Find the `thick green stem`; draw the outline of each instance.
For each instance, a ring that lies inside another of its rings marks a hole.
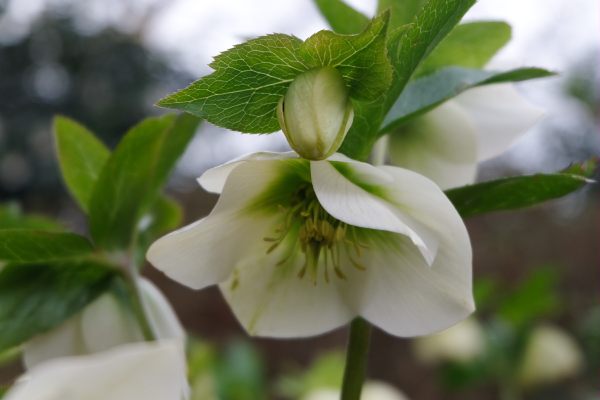
[[[362,388],[365,377],[371,331],[371,327],[368,322],[360,318],[356,318],[352,323],[350,327],[350,331],[346,357],[346,362],[341,395],[341,400],[360,400]]]
[[[132,304],[132,308],[143,336],[146,341],[153,341],[157,339],[156,335],[149,320],[146,310],[143,305],[143,301],[136,278],[129,277],[128,282],[130,297]]]

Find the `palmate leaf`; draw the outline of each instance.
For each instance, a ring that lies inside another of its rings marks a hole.
[[[206,119],[212,123],[226,128],[249,133],[268,133],[280,130],[275,111],[278,103],[296,76],[310,69],[325,66],[335,67],[343,76],[353,99],[372,99],[381,96],[389,85],[391,78],[391,68],[385,53],[385,39],[388,17],[385,13],[371,22],[363,32],[357,35],[341,35],[326,31],[318,32],[303,42],[296,37],[280,34],[268,35],[242,43],[216,57],[210,66],[216,71],[184,89],[161,100],[158,105],[185,111]]]
[[[0,262],[9,263],[28,263],[41,262],[72,258],[90,254],[93,250],[91,243],[84,237],[72,233],[62,232],[50,232],[37,230],[23,229],[8,229],[4,230],[0,230]]]
[[[380,134],[388,131],[404,123],[409,119],[427,111],[469,89],[474,87],[505,82],[512,82],[554,76],[553,72],[538,68],[520,68],[508,71],[488,71],[455,67],[449,67],[440,70],[433,74],[411,81],[393,105],[382,123]]]
[[[197,128],[198,119],[188,115],[177,116],[169,115],[162,117],[148,118],[131,129],[122,140],[106,163],[95,185],[90,204],[90,228],[92,237],[97,245],[105,249],[123,249],[129,246],[134,238],[140,220],[155,201],[170,172],[190,141]]]
[[[95,260],[63,260],[43,263],[27,264],[9,264],[0,270],[0,352],[27,341],[35,335],[48,331],[79,311],[108,288],[117,275],[117,270],[108,265]]]
[[[445,192],[448,197],[463,218],[491,212],[517,209],[532,206],[546,201],[564,196],[592,182],[586,176],[572,173],[575,169],[571,168],[562,173],[548,174],[539,174],[505,178],[452,189]]]

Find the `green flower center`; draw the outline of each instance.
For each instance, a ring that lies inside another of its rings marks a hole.
[[[316,283],[321,269],[325,281],[330,282],[330,269],[340,279],[346,279],[343,269],[347,263],[359,270],[365,270],[364,265],[360,261],[362,250],[368,247],[359,238],[359,232],[360,228],[349,225],[336,219],[326,212],[320,204],[315,194],[311,184],[303,184],[292,196],[291,201],[285,205],[278,204],[278,211],[281,215],[281,222],[275,229],[273,236],[265,237],[264,241],[272,243],[266,252],[270,254],[285,242],[286,246],[283,258],[276,264],[279,266],[287,264],[294,260],[300,250],[304,257],[304,263],[297,276],[302,279],[307,275]]]

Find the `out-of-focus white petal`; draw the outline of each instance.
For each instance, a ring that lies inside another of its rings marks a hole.
[[[386,383],[377,381],[366,381],[361,394],[361,400],[408,400],[406,396],[392,386]],[[340,391],[335,389],[327,388],[314,390],[302,398],[302,400],[340,400]]]
[[[448,361],[452,362],[465,363],[473,361],[482,356],[485,350],[485,338],[482,328],[475,318],[469,318],[446,330],[433,335],[426,336],[415,339],[413,347],[417,358],[423,362],[433,364]]]
[[[345,284],[332,275],[328,284],[319,275],[319,282],[315,284],[309,276],[297,277],[304,261],[302,257],[295,257],[290,264],[276,265],[285,255],[285,249],[268,255],[264,254],[258,257],[249,257],[242,259],[229,280],[219,286],[239,321],[250,334],[265,337],[300,337],[311,336],[327,332],[345,324],[356,315],[348,309],[339,292],[339,285]],[[324,273],[320,269],[318,273]]]
[[[23,362],[26,368],[29,369],[38,364],[52,358],[85,354],[87,350],[83,342],[80,323],[81,319],[81,315],[79,314],[66,321],[51,331],[35,337],[27,342],[23,348]]]
[[[512,83],[505,83],[478,87],[465,91],[454,99],[474,122],[478,136],[477,143],[477,157],[480,162],[499,155],[510,147],[517,139],[525,134],[543,115],[543,111],[529,102],[517,91]]]
[[[331,215],[341,221],[353,226],[399,233],[408,236],[419,249],[428,263],[432,263],[437,251],[437,239],[421,224],[399,209],[393,209],[386,200],[378,196],[385,195],[386,186],[381,183],[382,175],[386,176],[390,184],[394,184],[393,177],[378,168],[362,163],[339,163],[335,165],[328,161],[312,161],[311,166],[311,174],[314,191],[322,207]]]
[[[533,330],[526,346],[525,353],[520,365],[518,377],[521,385],[526,386],[542,386],[560,382],[562,380],[576,376],[583,369],[583,356],[580,349],[575,341],[568,333],[557,327],[547,325],[543,325]]]
[[[154,332],[159,339],[179,339],[184,340],[186,336],[185,332],[171,305],[162,293],[156,286],[146,279],[140,279],[139,284],[145,309],[148,314]]]
[[[240,164],[230,172],[222,193],[215,207],[207,217],[169,234],[159,239],[150,246],[146,257],[152,264],[171,278],[191,288],[198,289],[224,281],[231,273],[234,266],[262,243],[264,237],[271,233],[266,231],[274,223],[267,217],[246,212],[249,202],[268,190],[268,186],[281,175],[278,169],[279,161],[259,161]]]
[[[365,254],[366,271],[350,270],[345,291],[348,302],[352,304],[360,315],[391,334],[404,337],[428,334],[447,328],[466,318],[474,309],[472,294],[472,253],[469,239],[464,223],[450,202],[433,182],[416,173],[396,167],[380,167],[393,176],[395,181],[387,190],[391,202],[435,234],[439,241],[438,251],[434,262],[429,268],[413,244],[399,235],[387,252],[374,248]]]
[[[128,310],[114,295],[108,293],[103,295],[84,309],[81,316],[81,336],[82,340],[85,344],[86,353],[93,353],[107,350],[119,345],[131,342],[142,341],[143,337],[140,329],[134,316]]]
[[[93,355],[62,358],[43,363],[35,367],[22,377],[12,389],[5,396],[5,400],[164,400],[180,400],[189,398],[189,389],[185,380],[186,369],[183,348],[177,340],[151,343],[141,343],[122,346],[109,351]]]
[[[408,124],[400,130],[391,134],[389,141],[389,154],[392,164],[415,171],[431,179],[444,189],[466,185],[474,182],[476,176],[478,139],[476,127],[462,108],[453,102],[449,101],[426,113]]]
[[[221,193],[229,174],[238,166],[246,161],[269,160],[275,160],[291,158],[296,158],[297,154],[294,152],[286,152],[282,153],[276,152],[257,152],[255,153],[247,154],[221,165],[209,169],[202,174],[197,180],[200,185],[207,191],[213,193]]]

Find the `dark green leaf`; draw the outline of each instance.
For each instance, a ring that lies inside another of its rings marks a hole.
[[[37,230],[21,229],[8,229],[6,230],[0,230],[0,261],[4,262],[23,263],[29,263],[42,262],[77,257],[91,253],[94,249],[86,238],[72,233],[60,232],[50,232]]]
[[[7,265],[0,272],[0,351],[25,342],[35,335],[48,331],[76,313],[108,288],[116,273],[114,269],[97,261],[87,260],[62,261],[40,264]]]
[[[187,146],[197,127],[198,120],[191,116],[185,115],[179,116],[169,115],[158,118],[149,118],[132,128],[123,139],[105,165],[94,189],[90,205],[90,228],[93,238],[98,245],[106,249],[115,249],[128,247],[134,237],[140,219],[154,202],[174,165]]]
[[[553,73],[543,69],[535,68],[521,68],[509,71],[500,72],[456,67],[447,67],[431,75],[414,80],[406,87],[402,94],[393,105],[383,122],[381,133],[389,131],[404,123],[411,118],[423,113],[471,88],[484,85],[505,82],[511,82],[552,76]]]
[[[477,21],[457,25],[430,55],[423,62],[415,73],[416,76],[426,75],[444,67],[455,66],[482,69],[489,61],[511,38],[511,27],[507,23],[499,21]]]
[[[536,269],[512,292],[507,295],[503,300],[498,311],[499,316],[515,327],[519,327],[553,315],[560,310],[561,303],[558,293],[558,288],[559,276],[555,268],[546,267]]]
[[[560,173],[555,174],[540,174],[505,178],[462,187],[445,191],[448,197],[463,218],[490,212],[515,209],[527,207],[552,199],[558,198],[568,194],[590,182],[585,176]]]
[[[0,204],[0,229],[35,229],[57,231],[63,231],[65,228],[57,221],[40,215],[30,214],[24,214],[17,203],[7,203],[3,204]]]
[[[425,3],[425,0],[378,0],[378,14],[390,9],[391,15],[390,24],[391,28],[395,28],[410,23],[421,9]]]
[[[314,2],[317,6],[322,14],[328,22],[335,32],[342,34],[355,34],[360,32],[366,27],[370,19],[341,0],[314,0]]]
[[[276,114],[277,104],[296,76],[310,69],[325,66],[332,66],[339,70],[350,90],[351,96],[357,99],[372,99],[382,95],[389,85],[391,78],[391,68],[385,52],[385,39],[388,15],[382,15],[371,22],[363,32],[357,35],[341,35],[328,31],[318,32],[303,42],[295,37],[279,34],[264,36],[238,45],[216,57],[211,65],[215,72],[195,82],[187,88],[163,99],[158,104],[165,107],[179,109],[207,119],[211,123],[231,129],[249,133],[270,133],[280,129]]]
[[[87,213],[94,185],[104,165],[110,154],[109,150],[88,129],[76,122],[66,117],[58,116],[54,119],[54,132],[59,163],[63,178],[69,190],[82,209]]]

